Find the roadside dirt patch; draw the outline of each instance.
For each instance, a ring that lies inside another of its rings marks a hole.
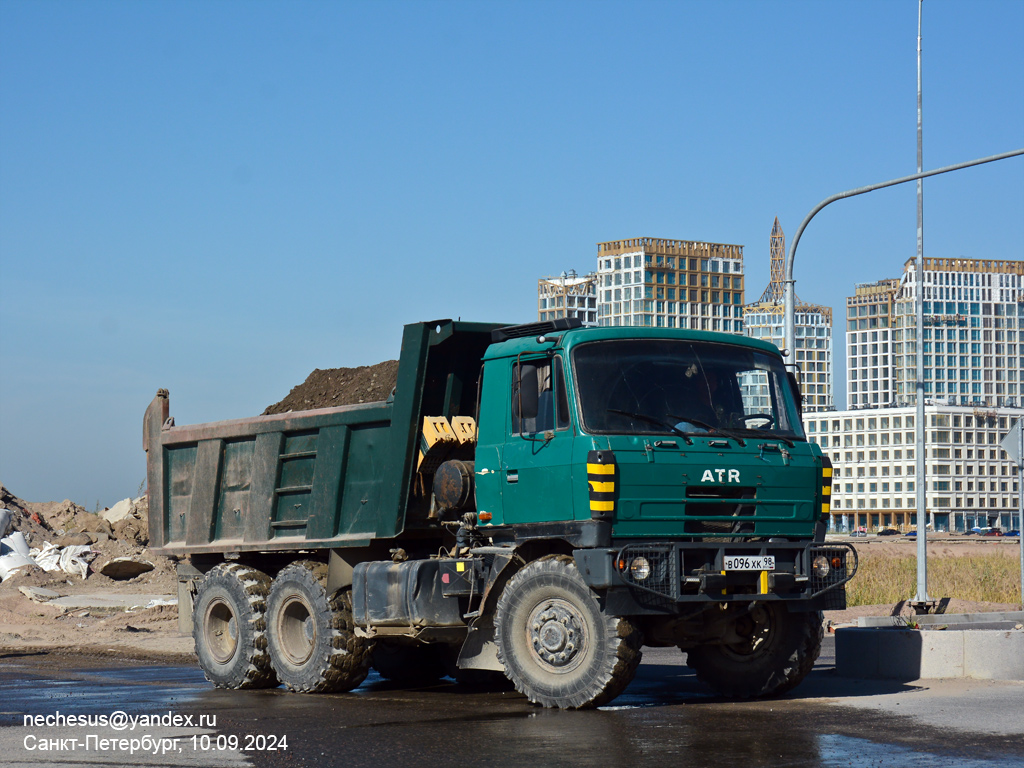
[[[824,616],[826,624],[830,621],[835,625],[857,622],[858,618],[867,617],[890,616],[896,605],[885,604],[883,605],[866,605],[854,606],[842,611],[825,611]],[[1021,606],[1017,604],[1011,604],[971,601],[952,598],[945,611],[946,615],[955,615],[981,613],[1019,611]],[[912,609],[904,608],[900,615],[907,616],[913,615]]]
[[[315,369],[303,383],[294,387],[284,399],[266,408],[262,415],[269,415],[345,405],[383,401],[387,399],[397,383],[398,360],[390,360],[373,365],[351,368]]]

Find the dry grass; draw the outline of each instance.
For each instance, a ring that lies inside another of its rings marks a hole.
[[[1005,547],[996,552],[956,556],[928,555],[928,594],[933,595],[948,596],[971,601],[1006,603],[1020,602],[1020,567],[1017,547]],[[860,552],[860,566],[857,574],[848,586],[848,602],[849,606],[891,604],[906,599],[916,591],[917,575],[916,557],[911,554],[891,554],[870,552]]]

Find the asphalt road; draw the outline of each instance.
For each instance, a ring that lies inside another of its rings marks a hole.
[[[401,689],[373,675],[355,693],[304,697],[283,691],[234,692],[213,689],[197,668],[108,659],[53,655],[0,656],[0,766],[61,765],[346,766],[604,766],[667,765],[691,768],[702,766],[835,766],[852,767],[903,766],[975,768],[1024,766],[1024,684],[977,681],[922,681],[908,684],[843,679],[833,675],[833,638],[828,639],[814,672],[792,693],[780,699],[734,703],[715,698],[698,684],[677,650],[647,649],[637,678],[624,695],[599,711],[563,712],[533,708],[515,691],[466,688],[447,681],[416,689]],[[119,710],[128,718],[124,726],[96,721]],[[92,718],[83,725],[65,719],[69,716]],[[167,715],[194,720],[173,723]]]

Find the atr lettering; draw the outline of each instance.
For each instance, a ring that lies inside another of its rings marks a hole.
[[[740,483],[740,473],[738,469],[733,469],[718,468],[714,469],[705,469],[702,477],[701,482],[715,482],[724,483],[722,482],[736,483]],[[727,480],[723,478],[727,476]]]

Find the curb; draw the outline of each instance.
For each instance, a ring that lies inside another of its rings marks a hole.
[[[931,631],[912,630],[899,628],[873,628],[858,627],[836,629],[836,673],[843,677],[908,681],[921,679],[952,678],[969,678],[995,680],[1024,680],[1024,631],[1013,629],[974,629]]]

